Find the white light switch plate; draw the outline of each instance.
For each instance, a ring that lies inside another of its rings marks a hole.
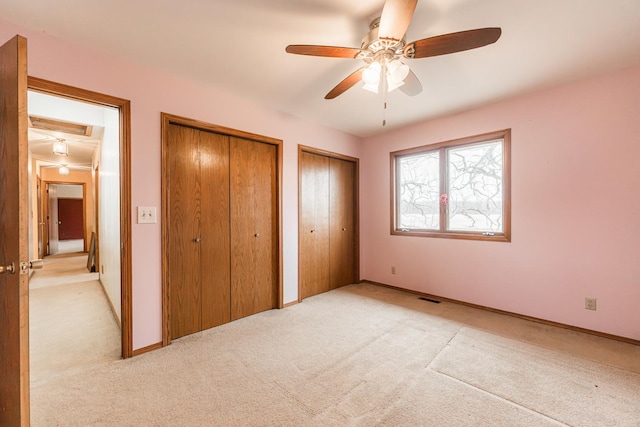
[[[146,224],[157,223],[156,211],[156,207],[144,207],[138,206],[138,224]]]

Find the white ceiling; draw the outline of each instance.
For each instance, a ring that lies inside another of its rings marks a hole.
[[[50,130],[37,129],[30,127],[28,131],[28,143],[32,158],[39,161],[42,167],[57,167],[63,164],[71,169],[82,170],[91,170],[95,153],[99,149],[102,142],[105,128],[104,118],[106,107],[91,104],[32,91],[28,91],[28,116],[36,116],[60,121],[92,126],[91,135],[83,136]],[[68,156],[53,155],[53,143],[61,139],[68,145]]]
[[[640,0],[420,0],[406,37],[407,41],[468,29],[499,26],[503,29],[502,37],[495,44],[474,50],[438,57],[410,60],[409,64],[425,88],[419,96],[409,97],[396,90],[388,96],[387,128],[381,128],[382,102],[379,97],[356,86],[334,100],[325,100],[324,95],[346,76],[362,65],[356,60],[291,55],[284,52],[287,44],[315,44],[359,47],[371,19],[379,15],[383,5],[383,0],[151,0],[143,1],[121,0],[88,1],[84,0],[0,0],[0,18],[58,38],[124,57],[215,86],[279,110],[359,136],[369,136],[385,130],[520,94],[620,68],[640,62]]]

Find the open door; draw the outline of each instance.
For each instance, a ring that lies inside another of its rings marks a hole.
[[[0,47],[0,165],[0,260],[0,426],[29,426],[29,377],[28,280],[29,266],[28,241],[28,203],[27,86],[27,40],[19,35]]]

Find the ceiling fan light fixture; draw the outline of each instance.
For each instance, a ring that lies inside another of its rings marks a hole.
[[[378,86],[380,81],[382,67],[381,67],[380,63],[376,62],[372,62],[368,67],[363,70],[362,75],[362,79],[365,83],[365,85],[372,86]]]
[[[404,80],[408,75],[409,71],[410,71],[408,66],[397,59],[390,62],[387,67],[388,71],[387,79],[390,84],[392,82],[397,83],[404,82]]]
[[[404,85],[404,81],[397,81],[393,80],[388,77],[387,80],[387,91],[390,92]]]
[[[66,164],[61,164],[58,170],[59,174],[62,175],[69,175],[70,171]]]
[[[59,156],[68,156],[68,146],[64,140],[63,139],[59,139],[59,140],[53,143],[53,154]]]
[[[374,85],[375,84],[368,84],[364,83],[366,84],[362,87],[363,89],[371,92],[377,94],[379,93],[379,83]]]
[[[362,79],[364,83],[363,89],[378,94],[380,91],[380,87],[381,77],[384,73],[386,80],[386,91],[390,92],[404,85],[404,79],[408,76],[409,70],[409,66],[396,59],[383,66],[377,61],[372,62],[368,67],[363,70],[362,75]]]

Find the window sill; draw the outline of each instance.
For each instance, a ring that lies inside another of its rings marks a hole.
[[[511,242],[510,235],[506,235],[503,233],[492,235],[490,236],[475,232],[468,232],[452,231],[448,232],[423,230],[415,230],[403,231],[400,229],[395,229],[391,231],[391,235],[397,235],[417,237],[428,237],[443,238],[467,240],[494,241],[492,242]]]

